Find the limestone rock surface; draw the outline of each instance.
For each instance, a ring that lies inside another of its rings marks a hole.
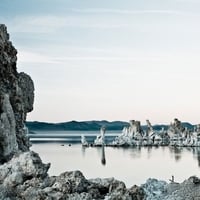
[[[165,200],[186,200],[184,199],[191,200],[199,200],[200,198],[200,179],[194,176],[191,177],[183,182],[184,183],[172,183],[167,185],[166,188],[166,192],[163,194],[162,199]]]

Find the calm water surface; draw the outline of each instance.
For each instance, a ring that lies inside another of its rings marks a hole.
[[[189,148],[159,147],[123,148],[106,147],[103,149],[100,147],[90,147],[84,148],[79,144],[75,143],[70,146],[68,142],[60,140],[56,142],[38,142],[33,144],[31,149],[39,153],[44,163],[51,162],[51,167],[49,171],[49,175],[58,175],[64,171],[81,170],[86,178],[94,178],[99,177],[101,178],[114,177],[125,182],[127,187],[130,187],[135,184],[139,185],[145,182],[150,177],[168,181],[173,174],[176,181],[180,182],[192,175],[200,176],[200,148]]]

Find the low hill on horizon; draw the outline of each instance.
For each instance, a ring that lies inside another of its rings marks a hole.
[[[92,120],[90,121],[73,121],[57,123],[53,123],[34,121],[27,121],[26,124],[30,131],[93,131],[100,130],[101,127],[104,126],[106,127],[106,130],[122,130],[124,126],[128,126],[129,124],[128,122],[120,121],[111,121],[111,122],[104,120],[99,121],[97,120]],[[155,124],[157,125],[153,125],[154,130],[161,130],[163,127],[165,130],[167,129],[169,125],[165,124]],[[193,129],[194,127],[195,126],[187,122],[182,122],[183,126],[188,128],[189,129]],[[146,130],[147,126],[146,125],[142,125],[143,130]]]

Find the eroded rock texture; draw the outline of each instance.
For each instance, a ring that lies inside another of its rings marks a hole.
[[[145,199],[148,200],[195,200],[199,200],[200,198],[200,180],[199,178],[195,176],[191,176],[190,178],[181,183],[172,182],[169,184],[168,185],[165,181],[161,181],[154,179],[148,179],[146,183],[142,185],[143,190],[144,188],[145,194]]]
[[[7,29],[5,25],[0,25],[0,164],[10,159],[16,152],[21,151],[25,151],[29,150],[29,141],[27,137],[26,130],[24,124],[26,117],[27,112],[31,112],[33,108],[34,92],[34,87],[33,82],[27,74],[23,73],[18,73],[16,67],[17,55],[17,51],[9,40],[9,34],[7,33]]]

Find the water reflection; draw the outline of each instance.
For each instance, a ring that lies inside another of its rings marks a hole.
[[[101,147],[93,147],[96,148],[98,156],[99,158],[100,156],[101,162],[102,165],[106,165],[106,160],[105,151],[105,147],[103,146]],[[82,146],[81,148],[82,156],[85,157],[87,153],[86,154],[87,150],[85,150],[89,147]],[[91,148],[90,146],[89,148]]]
[[[168,151],[172,159],[173,157],[176,162],[180,162],[182,158],[185,154],[183,153],[187,152],[191,152],[189,153],[193,154],[193,158],[198,161],[198,166],[200,169],[200,147],[177,147],[173,146],[167,147],[150,147],[152,146],[146,147],[142,147],[136,146],[138,147],[132,147],[119,148],[121,147],[111,148],[114,150],[115,148],[118,152],[119,151],[123,152],[124,156],[128,154],[131,158],[135,159],[139,159],[146,155],[147,159],[151,159],[154,156],[155,152],[156,149],[161,150],[162,150],[163,154],[163,157]],[[101,162],[102,165],[106,165],[106,158],[105,146],[101,146],[103,147],[91,147],[94,148],[97,150],[98,157],[100,158]],[[82,155],[83,157],[87,156],[87,147],[82,146]],[[106,148],[110,148],[111,147],[106,147]]]
[[[131,148],[126,148],[126,150],[124,150],[124,152],[125,154],[127,150],[128,151],[130,152],[130,156],[133,158],[140,158],[141,156],[141,148],[142,147],[138,146],[133,148],[129,149]]]
[[[200,167],[200,147],[169,147],[170,152],[172,156],[174,156],[176,162],[180,161],[182,157],[184,151],[188,151],[193,154],[194,160],[195,158],[198,162],[198,166]]]
[[[181,159],[183,155],[184,157],[184,152],[186,152],[188,151],[193,154],[194,159],[197,160],[198,164],[198,167],[200,167],[200,147],[177,147],[173,146],[167,147],[163,146],[159,147],[151,147],[153,146],[146,147],[142,147],[136,146],[138,147],[129,148],[131,147],[123,148],[123,152],[125,153],[129,152],[129,154],[131,157],[132,158],[141,158],[143,154],[144,151],[146,151],[147,158],[150,159],[153,155],[154,157],[153,152],[155,152],[151,150],[155,149],[162,149],[163,153],[164,153],[168,150],[169,150],[170,156],[177,162],[179,162]]]
[[[101,161],[102,165],[106,165],[105,151],[105,148],[103,144],[102,148]]]
[[[172,147],[170,148],[172,153],[173,154],[174,154],[175,161],[177,162],[181,160],[181,158],[182,154],[181,154],[183,150],[183,148],[181,147]]]
[[[61,143],[45,143],[40,144],[36,143],[30,148],[39,153],[44,163],[51,162],[51,167],[49,171],[49,175],[58,175],[64,171],[72,171],[75,169],[82,171],[86,177],[91,178],[102,177],[100,178],[110,177],[114,177],[125,182],[130,187],[134,184],[142,184],[150,177],[152,177],[168,181],[173,174],[176,182],[180,182],[192,175],[200,175],[200,148],[174,147],[161,147],[157,148],[153,147],[148,147],[122,148],[117,147],[115,148],[106,146],[104,147],[83,147],[80,145],[74,144],[70,147],[67,145],[62,146]]]
[[[153,147],[147,147],[147,158],[150,159],[151,158],[152,148]]]
[[[86,148],[88,147],[82,146],[82,150],[81,148],[82,152],[82,156],[85,157],[86,152]]]
[[[200,168],[200,147],[195,147],[197,148],[193,148],[189,150],[192,151],[194,156],[194,158],[198,160],[198,165]]]

